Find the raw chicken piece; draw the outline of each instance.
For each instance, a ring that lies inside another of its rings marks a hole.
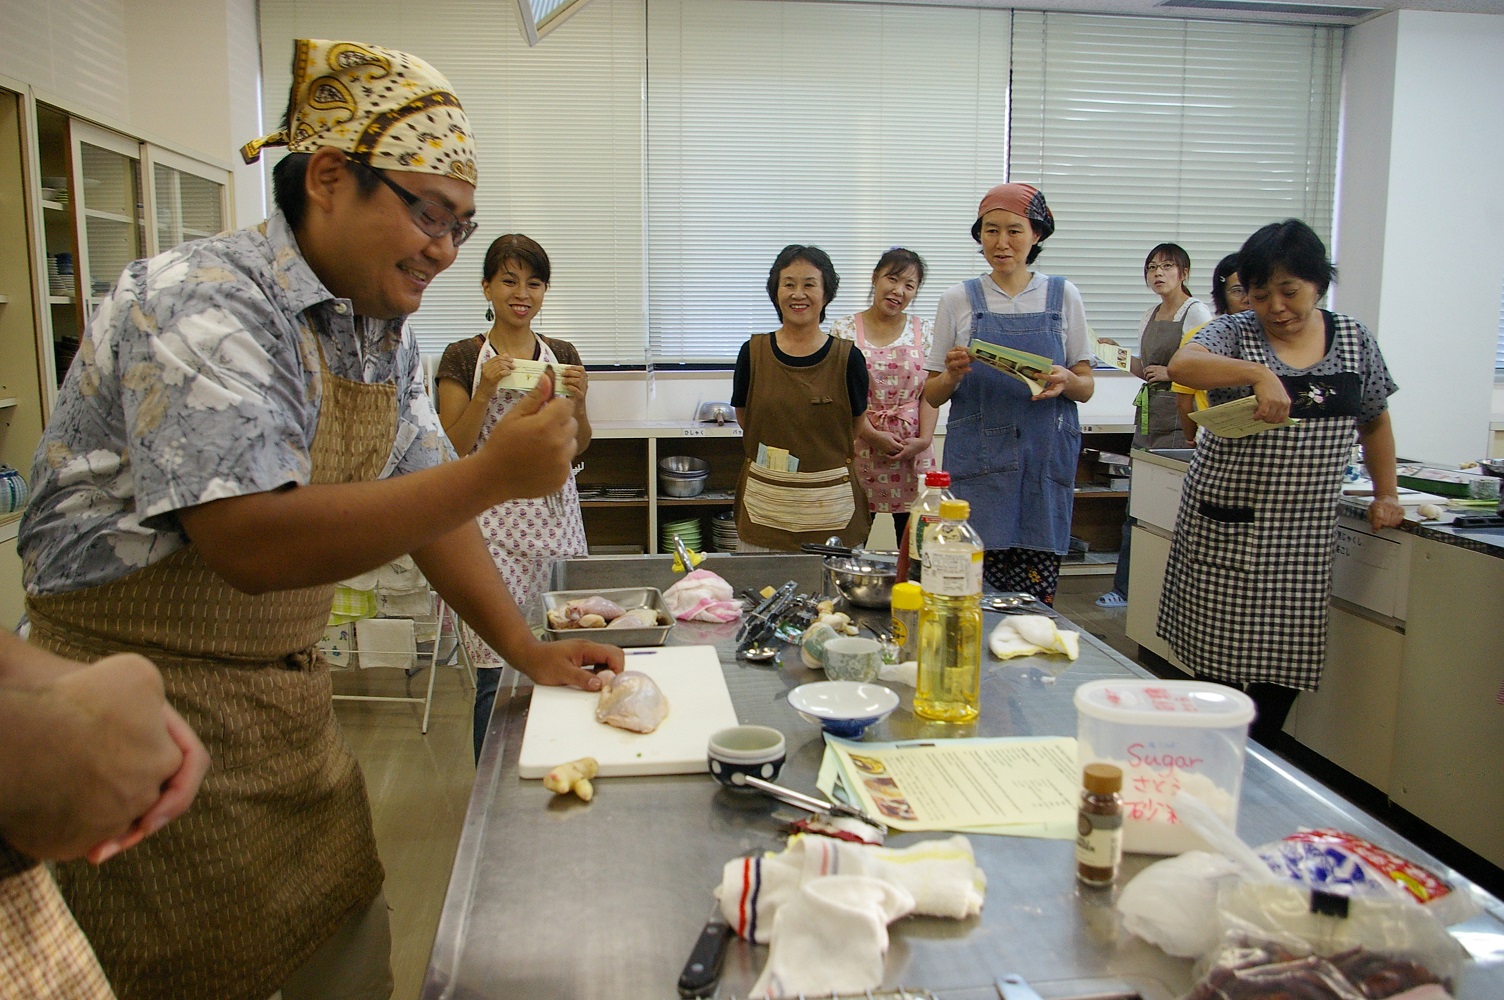
[[[609,629],[626,628],[654,627],[659,624],[657,611],[653,608],[644,607],[628,610],[605,626]]]
[[[589,614],[595,614],[600,616],[608,622],[622,615],[625,611],[621,606],[610,600],[599,596],[594,596],[570,601],[563,608],[566,618],[577,619]]]
[[[556,630],[579,628],[599,628],[624,614],[623,608],[614,602],[597,595],[582,599],[573,600],[560,607],[547,612],[548,626]]]
[[[598,722],[638,733],[649,733],[655,730],[667,716],[669,709],[668,701],[658,686],[648,675],[635,671],[626,671],[617,676],[606,673],[606,679],[595,713]]]

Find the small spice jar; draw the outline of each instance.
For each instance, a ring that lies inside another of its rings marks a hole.
[[[917,584],[905,581],[897,583],[892,587],[890,600],[891,614],[891,630],[893,641],[899,648],[897,662],[917,661],[918,637],[918,620],[923,601],[921,587]]]
[[[1076,844],[1077,878],[1081,883],[1091,886],[1109,886],[1115,881],[1121,860],[1123,819],[1121,798],[1122,772],[1118,767],[1103,763],[1091,763],[1083,769],[1083,787],[1079,811]]]

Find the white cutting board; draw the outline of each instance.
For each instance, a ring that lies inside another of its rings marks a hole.
[[[596,758],[601,776],[696,773],[705,772],[707,739],[716,731],[739,724],[714,646],[675,646],[626,650],[626,669],[648,674],[661,688],[669,703],[669,714],[652,734],[634,733],[597,722],[594,714],[600,695],[571,688],[536,686],[533,691],[518,764],[520,778],[541,778],[555,766],[585,756]]]

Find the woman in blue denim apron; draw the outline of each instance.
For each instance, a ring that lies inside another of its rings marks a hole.
[[[1074,482],[1080,443],[1077,404],[1089,400],[1094,389],[1084,310],[1079,292],[1067,279],[1030,272],[1028,267],[1040,253],[1040,243],[1054,231],[1054,219],[1040,191],[1026,184],[1005,184],[992,188],[982,199],[971,231],[992,271],[944,292],[938,308],[924,398],[936,408],[951,401],[944,451],[944,468],[951,473],[953,494],[971,503],[971,523],[985,542],[984,578],[989,588],[1029,592],[1053,604],[1061,557],[1069,547]],[[1051,358],[1051,370],[1038,374],[1043,390],[1034,394],[1021,380],[984,365],[973,365],[967,347],[975,339]]]

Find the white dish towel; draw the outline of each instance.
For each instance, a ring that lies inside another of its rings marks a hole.
[[[800,886],[795,896],[780,909],[774,923],[769,959],[752,990],[753,999],[865,992],[881,984],[889,941],[887,925],[913,911],[915,898],[900,886],[871,876],[833,875],[816,878]]]

